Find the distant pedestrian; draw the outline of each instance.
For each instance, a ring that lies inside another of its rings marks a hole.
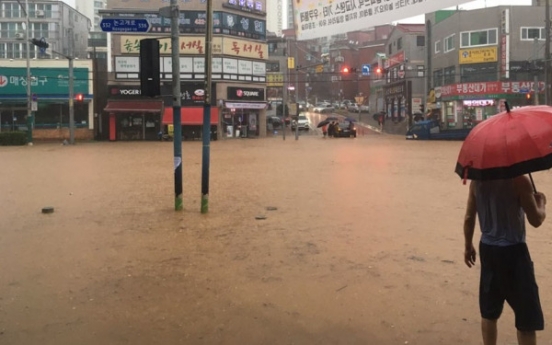
[[[329,137],[333,137],[335,132],[335,128],[334,121],[332,121],[328,126],[328,135]]]
[[[328,132],[328,124],[324,124],[326,125],[322,126],[322,130],[323,136],[325,139],[328,133],[327,130]]]

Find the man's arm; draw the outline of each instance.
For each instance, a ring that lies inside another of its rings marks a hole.
[[[476,206],[475,189],[475,185],[473,181],[470,183],[468,199],[464,221],[464,232],[465,244],[464,259],[467,266],[471,267],[475,265],[476,253],[475,249],[473,245],[473,239],[475,227],[476,219]]]
[[[539,227],[544,221],[546,217],[546,213],[545,209],[546,201],[544,194],[540,193],[534,193],[532,185],[528,177],[526,176],[520,176],[514,179],[515,188],[520,200],[521,205],[527,217],[528,222],[535,228]]]

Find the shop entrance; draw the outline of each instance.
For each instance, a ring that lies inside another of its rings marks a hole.
[[[232,109],[224,108],[222,114],[222,124],[224,136],[227,138],[240,138],[255,137],[259,136],[258,119],[258,112],[250,109]]]

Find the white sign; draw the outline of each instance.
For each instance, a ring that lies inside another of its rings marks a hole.
[[[238,60],[234,59],[223,58],[223,73],[227,73],[236,74],[238,73]]]
[[[298,40],[313,39],[330,35],[337,35],[390,23],[400,20],[469,2],[469,0],[346,0],[303,0],[299,1],[293,1],[295,17],[295,23],[298,29]]]
[[[196,73],[205,73],[205,58],[203,57],[195,57],[194,59],[193,57],[194,65],[193,71]]]
[[[251,75],[252,73],[252,61],[240,60],[238,62],[238,73],[242,75]]]
[[[252,69],[253,67],[253,72],[252,74],[256,76],[265,76],[266,74],[266,63],[264,62],[253,62]]]
[[[116,56],[115,59],[115,72],[124,73],[135,73],[139,72],[140,65],[139,61],[139,57],[135,56]]]
[[[266,107],[266,103],[246,103],[230,102],[226,102],[225,105],[226,108],[243,109],[265,109]]]
[[[179,61],[180,63],[180,72],[183,73],[192,73],[194,67],[193,62],[193,58],[191,57],[180,57]],[[170,57],[163,57],[163,62],[162,66],[163,66],[162,72],[163,71],[166,73],[171,73],[172,71],[172,58]]]
[[[222,73],[223,68],[222,65],[222,58],[213,58],[212,61],[212,73]]]

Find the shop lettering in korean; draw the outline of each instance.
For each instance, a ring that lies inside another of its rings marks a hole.
[[[267,15],[263,7],[263,2],[258,0],[222,0],[224,1],[222,5],[224,7],[232,9],[256,14],[261,15]],[[267,0],[270,1],[272,0]]]
[[[263,88],[251,88],[231,87],[227,87],[227,100],[254,101],[265,101],[265,92]]]
[[[52,95],[61,95],[66,96],[69,92],[69,74],[67,68],[31,68],[31,73],[34,78],[31,82],[32,92],[40,96],[41,94]],[[14,95],[27,95],[27,86],[26,69],[24,68],[0,67],[0,97]],[[74,92],[79,93],[88,94],[90,77],[87,68],[74,68]]]
[[[216,10],[213,14],[213,32],[239,37],[264,40],[266,37],[266,21],[262,19],[254,18]],[[206,32],[206,11],[180,11],[179,20],[179,32],[182,34],[201,34]],[[170,18],[164,17],[152,12],[153,13],[124,13],[124,19],[136,19],[143,18],[148,20],[151,25],[151,33],[171,33],[171,22]],[[103,13],[102,15],[107,18],[118,18],[122,15],[118,13]]]
[[[181,106],[196,106],[201,105],[205,103],[205,87],[204,83],[192,82],[188,82],[184,83],[181,83]],[[172,83],[163,83],[161,90],[164,97],[165,107],[172,106]],[[211,98],[212,105],[213,101],[217,99],[214,93],[216,88],[215,88],[213,83]]]
[[[459,64],[470,64],[492,62],[498,62],[497,48],[495,45],[494,47],[490,47],[467,49],[463,49],[459,50]]]
[[[402,81],[404,82],[397,83],[385,88],[385,95],[387,98],[402,97],[407,94],[406,93],[406,81]]]
[[[123,98],[132,97],[136,97],[141,96],[141,91],[139,86],[115,85],[111,86],[109,86],[109,92],[108,90],[109,97],[119,97]]]
[[[441,88],[441,97],[444,99],[449,99],[453,98],[458,99],[468,99],[471,97],[479,97],[483,96],[495,98],[500,98],[506,95],[521,94],[532,92],[534,85],[533,81],[520,81],[516,82],[486,82],[464,83],[460,83],[443,86]],[[539,82],[538,88],[539,92],[543,92],[544,88],[544,82]]]
[[[452,7],[469,1],[467,0],[303,0],[299,1],[293,1],[295,17],[295,22],[298,28],[298,40],[314,39],[327,36],[329,31],[333,35],[344,34],[348,32],[365,29],[368,23],[372,26],[376,26],[386,24],[417,15],[433,12],[444,8]]]

